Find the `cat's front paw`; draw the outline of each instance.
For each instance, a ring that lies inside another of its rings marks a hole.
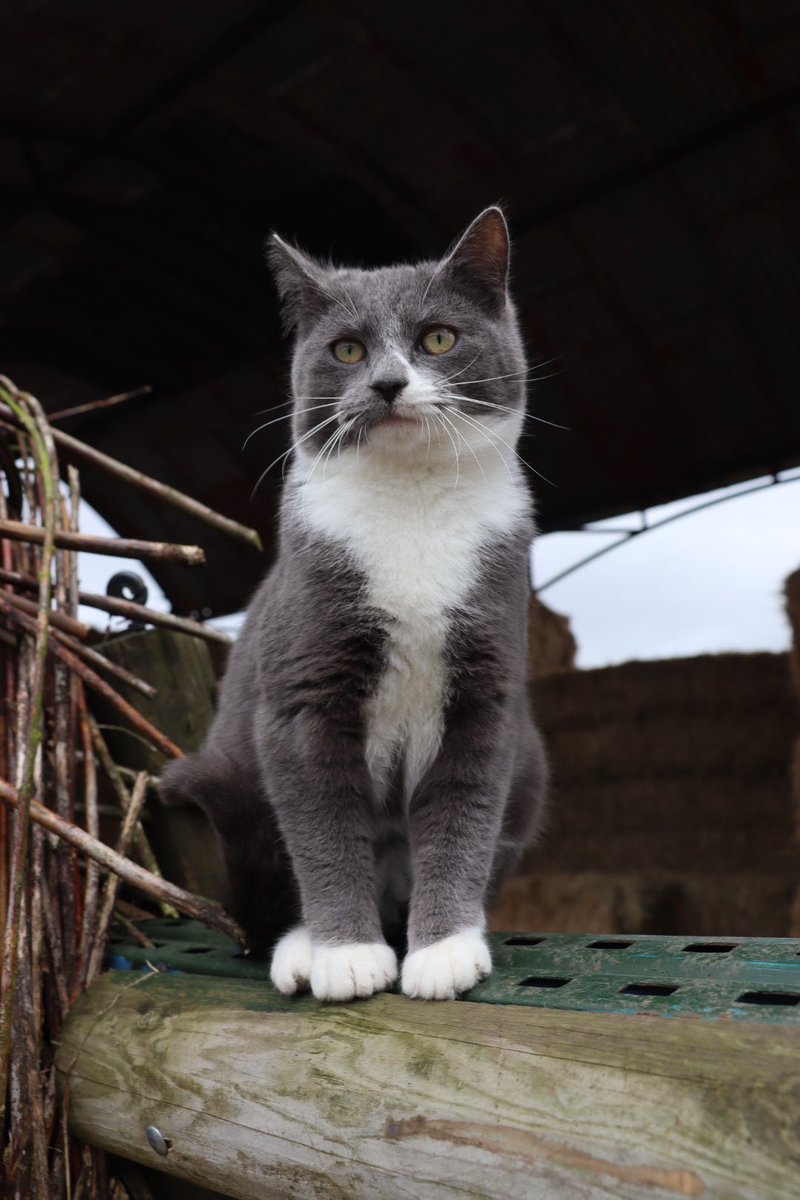
[[[297,927],[282,937],[275,947],[271,964],[271,978],[275,987],[284,994],[289,995],[308,989],[312,971],[313,954],[310,936],[305,927]]]
[[[433,943],[409,954],[402,965],[402,992],[409,997],[429,1000],[454,999],[457,995],[468,990],[491,972],[490,953],[481,929],[473,927]]]
[[[310,980],[312,992],[317,999],[328,1001],[347,1001],[357,997],[368,997],[391,986],[397,978],[397,958],[391,947],[384,943],[356,943],[334,946],[319,945],[314,947],[312,968]]]

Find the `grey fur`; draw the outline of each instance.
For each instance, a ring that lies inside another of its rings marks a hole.
[[[160,786],[165,800],[199,802],[217,827],[228,866],[232,906],[255,948],[265,951],[301,912],[315,943],[334,945],[402,938],[406,919],[409,951],[483,923],[485,906],[539,829],[546,783],[545,755],[530,715],[526,685],[527,563],[532,521],[519,523],[484,553],[467,602],[450,616],[446,655],[447,683],[442,747],[408,802],[403,797],[399,763],[383,806],[376,805],[365,755],[365,704],[380,684],[390,623],[386,613],[371,606],[365,577],[337,544],[305,526],[298,504],[298,484],[291,474],[282,501],[279,556],[251,605],[226,674],[219,709],[202,751],[165,769]],[[268,253],[295,340],[292,373],[294,439],[320,453],[331,432],[354,420],[340,447],[359,445],[366,454],[369,432],[392,412],[392,402],[374,389],[395,379],[399,368],[389,352],[387,330],[416,356],[421,330],[441,323],[459,329],[459,343],[447,354],[424,362],[427,373],[451,378],[447,401],[483,422],[494,406],[525,409],[525,360],[512,302],[507,298],[508,242],[502,213],[492,208],[480,216],[444,260],[365,271],[319,263],[273,236]],[[356,337],[371,349],[362,371],[343,370],[330,351],[332,341]],[[338,397],[337,408],[313,411],[320,397]],[[314,433],[321,412],[334,418]]]

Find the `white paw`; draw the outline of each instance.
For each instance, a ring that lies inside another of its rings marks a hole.
[[[271,979],[276,988],[284,994],[289,995],[308,989],[311,976],[313,956],[311,940],[307,930],[301,926],[290,931],[279,941],[274,950],[271,965]]]
[[[490,953],[481,929],[474,927],[448,937],[409,954],[405,960],[402,972],[402,992],[409,997],[423,999],[453,999],[459,994],[468,990],[491,972]]]
[[[357,997],[367,997],[390,986],[397,978],[397,962],[395,952],[386,943],[355,943],[336,946],[319,945],[314,947],[311,986],[314,995],[318,1000],[337,1001],[347,1001]]]

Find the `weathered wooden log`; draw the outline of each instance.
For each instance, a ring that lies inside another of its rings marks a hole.
[[[73,1010],[61,1034],[57,1063],[72,1132],[93,1144],[235,1198],[343,1197],[395,1200],[399,1196],[456,1199],[471,1196],[541,1200],[554,1197],[632,1200],[647,1196],[703,1196],[705,1200],[783,1200],[796,1194],[800,1136],[800,1030],[768,1025],[643,1016],[604,1015],[464,1002],[425,1004],[390,995],[350,1005],[322,1007],[310,999],[284,1000],[262,982],[172,974],[141,976],[111,972],[99,978]],[[163,1158],[148,1143],[147,1126],[161,1131]]]

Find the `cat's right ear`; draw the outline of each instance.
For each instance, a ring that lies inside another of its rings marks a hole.
[[[304,318],[315,316],[322,311],[327,302],[327,296],[323,285],[324,269],[322,265],[299,249],[283,240],[277,233],[273,232],[267,240],[266,257],[274,277],[281,303],[284,328],[288,334],[301,324]]]

